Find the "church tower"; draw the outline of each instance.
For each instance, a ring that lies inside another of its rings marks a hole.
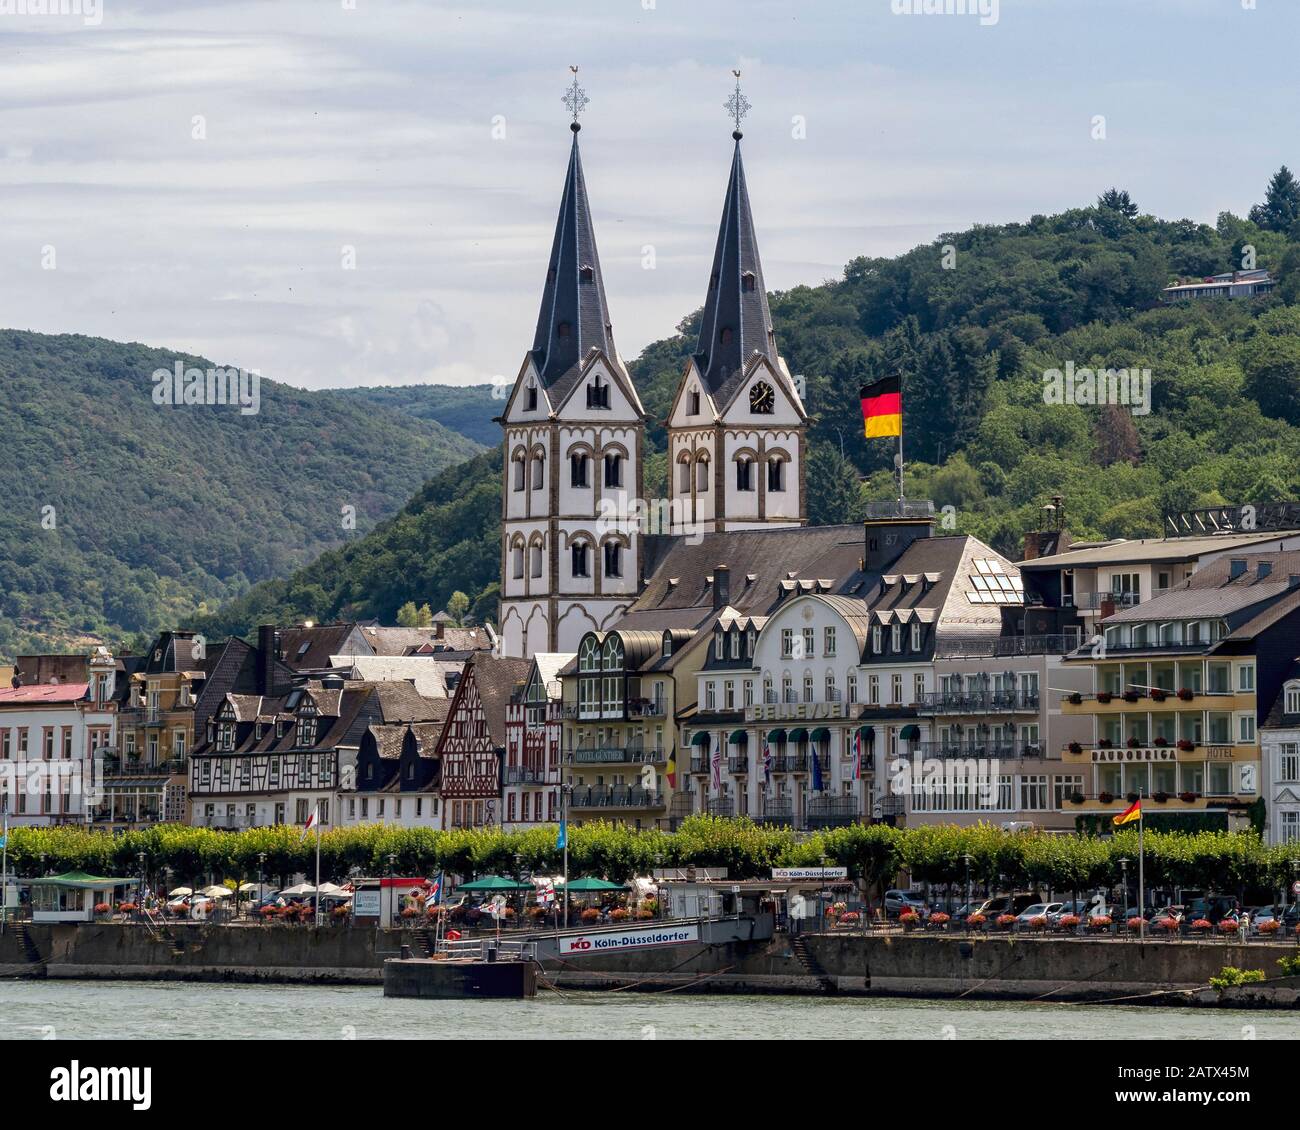
[[[500,630],[505,656],[526,657],[544,651],[575,651],[584,632],[608,628],[638,595],[640,556],[636,503],[641,497],[645,412],[616,348],[602,278],[578,141],[578,115],[588,101],[575,76],[564,100],[573,114],[571,151],[532,349],[526,355],[500,421],[504,430]]]
[[[696,352],[687,363],[667,421],[671,533],[705,532],[797,526],[806,522],[805,469],[807,416],[799,393],[777,348],[762,272],[742,159],[740,122],[750,106],[740,91],[739,72],[735,72],[737,89],[726,105],[735,119],[733,158],[706,296]]]

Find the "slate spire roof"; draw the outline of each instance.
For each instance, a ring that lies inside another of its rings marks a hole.
[[[777,350],[764,282],[738,136],[737,136],[697,345],[696,362],[708,392],[716,397],[724,387],[734,383],[756,350],[777,367]]]
[[[570,159],[557,221],[532,352],[543,385],[550,389],[596,347],[612,360],[617,357],[603,283],[578,142],[578,129],[575,121]]]

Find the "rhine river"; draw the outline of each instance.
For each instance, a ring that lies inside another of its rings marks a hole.
[[[1108,1039],[1297,1039],[1300,1023],[1294,1013],[1178,1008],[843,998],[604,993],[541,993],[533,1001],[429,1001],[385,999],[379,987],[202,984],[173,982],[5,981],[0,982],[0,1039],[460,1039],[723,1039],[727,1038],[840,1039],[1076,1040],[1094,1038],[1103,1030]]]

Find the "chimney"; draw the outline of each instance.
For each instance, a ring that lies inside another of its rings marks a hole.
[[[439,620],[434,623],[434,639],[441,640],[445,638],[445,621]]]
[[[275,695],[275,663],[279,656],[279,634],[274,625],[260,625],[258,629],[258,640],[256,662],[256,683],[258,693],[267,696]]]
[[[714,570],[713,585],[713,595],[712,606],[715,611],[720,609],[729,603],[729,565],[717,565]]]
[[[1023,560],[1027,561],[1035,559],[1040,556],[1040,533],[1036,531],[1025,532],[1023,543]]]

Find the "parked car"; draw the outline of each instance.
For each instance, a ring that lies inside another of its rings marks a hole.
[[[885,909],[887,918],[896,918],[905,910],[912,910],[922,917],[926,917],[929,909],[924,900],[924,892],[917,890],[887,890],[885,894]]]
[[[1042,901],[1034,894],[1023,893],[1011,896],[1003,895],[987,899],[976,905],[974,911],[979,913],[990,919],[1009,912],[1018,915],[1030,907]]]
[[[1054,926],[1058,924],[1060,918],[1071,915],[1084,919],[1089,911],[1089,904],[1088,900],[1079,900],[1066,900],[1058,904],[1058,909],[1048,914],[1049,924]]]
[[[1187,905],[1187,917],[1191,920],[1205,919],[1216,925],[1225,918],[1236,918],[1239,911],[1239,901],[1235,896],[1213,895],[1192,899]]]
[[[1022,925],[1028,925],[1032,919],[1040,917],[1050,922],[1054,914],[1058,915],[1063,904],[1059,902],[1051,902],[1045,903],[1039,902],[1030,905],[1017,915],[1017,922]]]

